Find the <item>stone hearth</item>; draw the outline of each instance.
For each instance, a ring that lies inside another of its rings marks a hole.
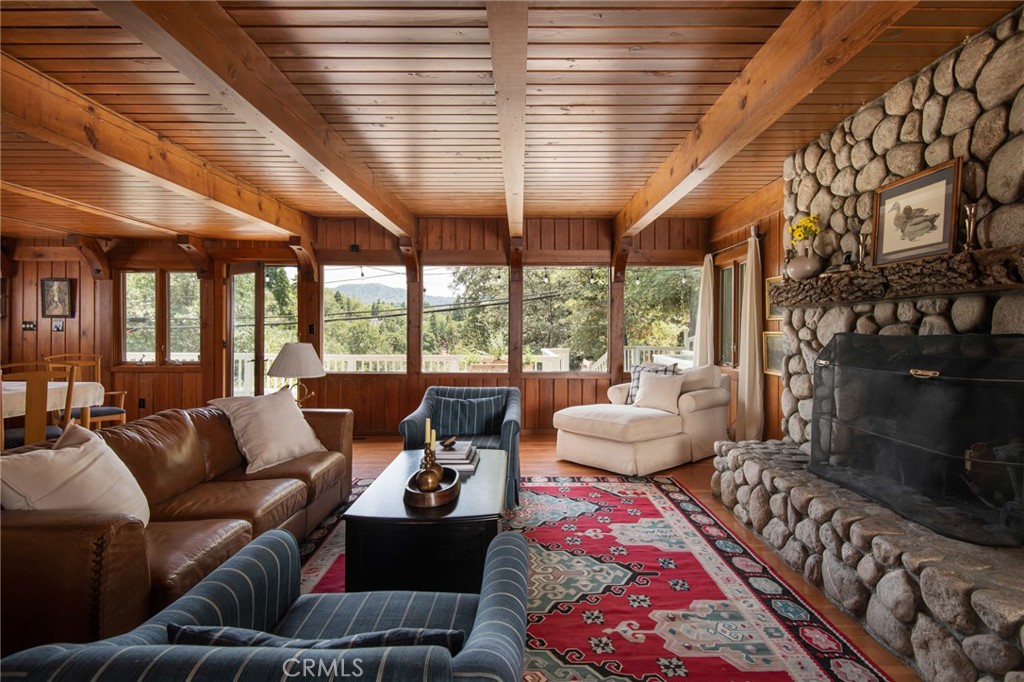
[[[1024,550],[981,547],[943,537],[869,500],[822,479],[805,469],[809,457],[793,444],[781,441],[731,443],[717,442],[711,492],[777,551],[785,562],[822,589],[833,602],[863,624],[874,637],[919,672],[928,682],[1024,682]]]

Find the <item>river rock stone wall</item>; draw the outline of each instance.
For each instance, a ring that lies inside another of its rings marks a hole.
[[[814,251],[830,264],[842,263],[845,251],[857,256],[859,235],[872,233],[874,189],[956,157],[963,157],[961,204],[977,203],[977,242],[994,253],[1024,244],[1024,6],[876,99],[784,161],[783,176],[786,181],[784,215],[790,222],[816,212],[824,226],[814,243]],[[954,277],[959,262],[977,270],[976,257],[959,254],[948,258],[947,278],[922,289],[922,277],[913,275],[902,293],[885,276],[916,267],[900,265],[790,283],[783,287],[793,301],[777,301],[785,305],[782,326],[787,356],[782,369],[782,431],[809,453],[814,359],[835,333],[894,334],[1024,333],[1024,295],[971,291],[977,287],[992,288],[995,284]],[[1021,278],[1019,263],[1011,262],[1001,287],[1012,288]],[[808,293],[807,289],[826,290],[829,283],[839,288],[830,301]],[[877,279],[880,300],[862,290]],[[963,243],[965,230],[960,219],[958,245]],[[841,284],[858,285],[847,293]]]
[[[871,635],[913,667],[929,682],[1024,682],[1024,583],[1022,550],[981,547],[943,537],[875,503],[806,471],[807,456],[783,441],[731,443],[716,442],[711,492],[744,523],[765,539],[791,567],[821,589],[837,605],[864,625]]]
[[[857,258],[859,233],[871,233],[874,189],[957,157],[963,157],[961,205],[977,203],[977,239],[984,248],[1024,243],[1024,63],[1024,15],[1020,7],[991,28],[975,36],[916,75],[903,80],[885,94],[786,159],[782,171],[787,185],[783,212],[789,223],[809,214],[818,214],[824,228],[814,241],[813,250],[830,264],[842,263],[845,251]],[[964,230],[961,218],[959,242],[963,244]]]

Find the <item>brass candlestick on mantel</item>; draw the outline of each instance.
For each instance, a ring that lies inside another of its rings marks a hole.
[[[974,249],[976,222],[976,217],[977,203],[969,203],[964,206],[966,214],[965,226],[966,232],[966,237],[963,251],[968,252]]]

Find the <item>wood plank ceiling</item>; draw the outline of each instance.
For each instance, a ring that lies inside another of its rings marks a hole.
[[[0,44],[6,54],[225,172],[225,176],[312,217],[363,215],[338,189],[332,162],[346,164],[369,185],[370,205],[416,216],[515,215],[513,189],[521,187],[522,215],[613,217],[624,209],[700,122],[705,133],[716,122],[707,113],[745,70],[769,67],[774,56],[758,52],[798,8],[796,0],[689,2],[529,1],[525,30],[517,31],[517,13],[475,0],[402,1],[228,0],[206,8],[168,7],[167,13],[198,17],[222,15],[256,53],[238,46],[240,67],[216,63],[214,48],[198,55],[199,72],[184,63],[195,60],[173,41],[139,39],[145,19],[114,21],[125,13],[105,3],[1,0]],[[140,174],[78,154],[14,120],[5,87],[0,135],[3,236],[49,235],[48,229],[103,237],[149,237],[180,233],[201,237],[262,238],[301,233],[293,227],[279,231]],[[872,41],[795,104],[663,212],[665,216],[703,218],[713,216],[779,177],[784,157],[896,83],[1019,6],[1007,1],[936,0],[891,10]],[[230,77],[242,67],[268,82],[283,73],[280,97],[301,96],[312,108],[282,125],[280,112],[250,96],[260,122],[245,107],[245,84]],[[324,123],[330,130],[319,150],[294,148],[302,128]],[[235,93],[215,88],[219,68]],[[822,10],[805,4],[801,10],[814,15]],[[508,31],[494,41],[491,30]]]

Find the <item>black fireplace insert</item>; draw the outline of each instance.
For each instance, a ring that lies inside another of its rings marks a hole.
[[[900,514],[943,535],[981,545],[1018,547],[1024,544],[1024,335],[895,336],[837,334],[819,355],[814,373],[811,471],[842,486],[873,499]]]

